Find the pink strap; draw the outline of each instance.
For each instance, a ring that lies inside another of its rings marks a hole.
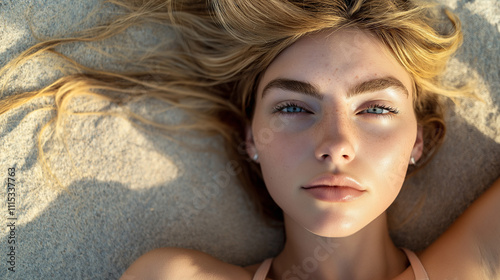
[[[430,280],[426,272],[424,267],[416,254],[408,249],[402,248],[410,262],[411,265],[414,272],[415,280]]]
[[[253,278],[253,280],[265,280],[271,265],[273,258],[268,258],[260,265]]]
[[[424,267],[415,253],[405,248],[401,248],[404,252],[409,260],[411,265],[414,272],[415,280],[430,280],[426,272]],[[268,258],[260,265],[255,274],[252,280],[265,280],[271,266],[273,258]]]

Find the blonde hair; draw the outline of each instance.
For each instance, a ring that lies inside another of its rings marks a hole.
[[[443,116],[442,97],[455,97],[467,94],[464,89],[448,89],[441,84],[440,77],[450,57],[460,45],[462,40],[459,21],[451,12],[445,12],[453,28],[445,35],[439,33],[431,24],[436,22],[430,12],[431,4],[417,5],[410,1],[400,0],[338,0],[320,1],[300,0],[282,1],[254,0],[171,1],[159,0],[108,0],[126,11],[107,25],[93,28],[80,33],[70,38],[49,40],[35,45],[10,62],[1,70],[0,75],[9,78],[10,72],[32,58],[47,53],[56,53],[75,67],[75,73],[61,78],[41,90],[15,94],[0,100],[0,115],[37,97],[49,96],[54,98],[57,113],[49,123],[56,122],[54,130],[61,129],[61,115],[75,113],[67,109],[68,100],[76,96],[90,96],[123,104],[135,96],[147,96],[165,101],[172,106],[186,110],[192,118],[180,126],[167,126],[154,123],[129,112],[128,117],[171,131],[183,131],[189,129],[222,136],[225,141],[227,155],[242,167],[238,175],[241,182],[260,210],[270,217],[281,220],[281,212],[266,190],[259,167],[249,159],[244,149],[245,129],[251,119],[256,89],[260,76],[278,54],[303,36],[327,29],[335,30],[352,27],[371,32],[388,48],[396,59],[409,72],[415,83],[414,107],[419,124],[424,127],[424,155],[418,166],[425,165],[442,142],[445,132]],[[100,41],[121,33],[130,27],[151,22],[168,26],[175,40],[168,49],[151,49],[137,57],[130,57],[129,62],[133,63],[134,70],[107,71],[88,68],[55,51],[55,47],[68,43]],[[41,143],[38,138],[40,158],[46,166]]]

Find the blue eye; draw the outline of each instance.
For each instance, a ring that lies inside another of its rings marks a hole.
[[[361,111],[361,113],[366,112],[366,113],[378,115],[383,116],[392,116],[399,113],[399,112],[400,111],[395,108],[388,106],[376,104],[372,104],[374,105],[370,105],[369,108],[365,109],[366,110]]]
[[[395,108],[389,106],[374,104],[364,110],[359,113],[366,113],[382,117],[391,117],[400,111]],[[277,106],[273,108],[273,113],[286,114],[308,113],[312,113],[311,112],[298,105],[294,103],[286,103]]]
[[[381,108],[369,108],[365,111],[369,113],[379,114],[388,113],[389,111],[389,110]]]
[[[306,113],[310,111],[308,111],[302,107],[297,105],[298,104],[290,103],[284,103],[286,104],[279,105],[274,108],[273,109],[273,113],[287,114]]]

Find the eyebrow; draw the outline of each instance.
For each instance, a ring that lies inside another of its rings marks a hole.
[[[393,77],[384,77],[365,81],[355,85],[348,90],[347,95],[348,98],[361,94],[382,90],[392,87],[399,89],[398,91],[405,94],[408,99],[409,94],[407,88],[397,79]],[[280,78],[270,81],[264,88],[262,94],[262,99],[270,89],[277,88],[307,95],[315,98],[321,100],[323,99],[323,95],[319,93],[317,87],[310,83],[291,79]]]
[[[279,78],[273,80],[267,84],[263,90],[262,99],[268,91],[273,88],[277,88],[281,89],[295,92],[300,93],[311,96],[320,100],[324,99],[323,98],[323,94],[322,96],[317,89],[317,87],[309,83],[290,79]]]

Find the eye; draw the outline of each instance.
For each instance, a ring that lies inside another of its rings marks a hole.
[[[284,114],[289,114],[306,113],[310,113],[309,111],[298,105],[294,103],[284,103],[286,104],[281,104],[273,108],[273,113]]]
[[[376,104],[372,104],[374,105],[371,105],[366,109],[360,112],[361,113],[365,113],[374,114],[378,116],[384,116],[391,117],[399,113],[399,110],[390,106]]]

